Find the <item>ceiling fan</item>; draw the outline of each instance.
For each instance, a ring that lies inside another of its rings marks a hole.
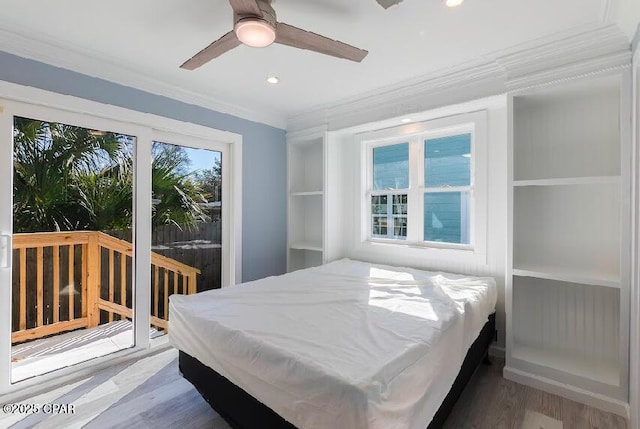
[[[271,0],[229,0],[234,13],[234,29],[209,45],[184,63],[179,67],[189,70],[193,70],[220,56],[226,52],[243,44],[253,47],[265,47],[275,43],[312,51],[357,62],[361,62],[367,55],[368,51],[283,23],[277,22],[276,13],[271,4]]]
[[[404,0],[376,0],[378,4],[380,4],[383,8],[387,9],[392,6],[400,3]]]

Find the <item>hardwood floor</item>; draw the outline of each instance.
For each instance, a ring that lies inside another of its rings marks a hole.
[[[627,424],[624,418],[551,394],[504,379],[501,372],[505,361],[492,358],[493,365],[482,365],[470,381],[457,403],[443,429],[589,429],[627,429]]]
[[[39,403],[75,404],[75,414],[44,414],[0,414],[0,427],[16,429],[25,428],[97,428],[133,428],[228,429],[226,422],[212,410],[193,387],[179,375],[177,368],[177,350],[168,350],[138,361],[116,366],[100,372],[91,377],[23,401],[21,403]],[[445,425],[447,429],[482,428],[547,429],[623,429],[627,426],[623,418],[607,413],[503,379],[501,375],[502,362],[495,362],[490,366],[482,366],[470,382]]]

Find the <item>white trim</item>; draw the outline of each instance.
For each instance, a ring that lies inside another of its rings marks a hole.
[[[621,176],[592,176],[590,177],[568,178],[542,179],[524,180],[514,180],[512,185],[517,187],[524,186],[552,186],[561,185],[565,186],[580,185],[605,184],[621,184]]]
[[[619,353],[619,362],[621,362],[620,375],[620,384],[625,400],[629,401],[630,365],[630,349],[631,291],[632,273],[631,258],[633,245],[632,228],[632,176],[633,169],[632,152],[633,145],[632,136],[632,70],[628,69],[621,73],[620,80],[620,146],[621,176],[622,180],[620,189],[621,193],[620,234],[622,238],[620,256],[620,278],[621,282],[620,297],[620,338],[622,342]]]
[[[630,381],[630,404],[631,412],[630,429],[640,428],[640,242],[640,121],[637,117],[640,113],[640,51],[636,42],[634,48],[632,82],[633,99],[632,112],[632,167],[631,178],[632,190],[631,213],[632,218],[631,227],[632,246],[631,257],[630,308],[630,356],[629,369]],[[640,40],[640,25],[635,40]]]
[[[132,263],[134,268],[134,296],[133,303],[135,346],[140,349],[147,349],[151,341],[148,334],[150,323],[151,294],[146,292],[144,287],[137,287],[137,285],[151,285],[151,269],[135,269],[135,267],[151,267],[151,237],[152,195],[151,174],[152,170],[151,161],[151,130],[143,127],[137,137],[135,149],[134,185],[134,259]]]
[[[12,142],[13,118],[10,112],[5,109],[0,108],[0,183],[4,184],[0,188],[0,201],[12,201],[13,195],[13,157]],[[9,386],[11,382],[11,313],[2,308],[0,312],[0,389],[4,390],[5,386]],[[0,305],[4,306],[11,302],[12,290],[11,286],[12,272],[11,263],[8,268],[0,268]],[[12,236],[13,230],[11,205],[4,205],[4,208],[0,209],[0,234]],[[11,262],[13,252],[9,252],[9,262]],[[11,239],[9,245],[11,249]],[[9,143],[9,147],[5,146]]]
[[[290,116],[287,122],[289,130],[301,130],[327,123],[328,130],[337,130],[394,118],[393,126],[399,124],[400,119],[418,112],[425,112],[444,106],[476,100],[551,81],[556,81],[605,69],[613,70],[627,67],[631,57],[628,37],[614,24],[592,23],[518,45],[503,51],[494,52],[471,61],[410,80],[391,85],[381,89],[315,108]]]
[[[617,6],[618,6],[619,0],[601,0],[602,2],[601,6],[600,19],[603,24],[607,24],[613,22],[615,18]]]
[[[149,220],[151,212],[150,149],[153,129],[157,133],[210,148],[213,141],[217,145],[230,147],[230,161],[228,165],[233,165],[233,178],[229,169],[223,169],[223,179],[229,184],[225,201],[229,201],[229,247],[235,258],[229,262],[228,285],[241,281],[242,255],[241,217],[242,213],[242,136],[189,123],[38,89],[0,81],[0,135],[5,137],[0,143],[11,145],[0,150],[0,162],[5,167],[0,169],[8,186],[0,187],[0,198],[4,201],[12,201],[12,152],[11,148],[13,116],[17,115],[67,123],[93,129],[101,129],[136,136],[135,180],[137,189],[135,212],[136,219],[135,230],[135,263],[142,264],[149,258],[151,247],[150,234],[151,224]],[[60,380],[89,374],[94,371],[96,365],[108,365],[132,355],[146,353],[164,345],[167,341],[163,339],[150,342],[148,337],[149,299],[143,288],[136,287],[134,303],[135,319],[135,344],[132,348],[11,384],[10,379],[11,322],[9,311],[0,310],[0,346],[0,394],[16,393],[37,386],[47,386]],[[0,213],[0,233],[12,235],[12,205],[7,205]],[[135,284],[150,284],[150,269],[136,270]],[[11,284],[11,269],[0,269],[0,280],[5,286]],[[0,291],[1,302],[10,303],[11,287],[2,287]]]
[[[613,413],[629,419],[629,405],[625,402],[592,392],[570,385],[559,382],[548,378],[535,375],[507,366],[503,368],[503,376],[507,379],[522,384],[556,395],[600,409],[604,411]]]
[[[554,272],[553,270],[527,269],[512,268],[512,275],[520,277],[529,277],[566,282],[578,285],[586,284],[596,286],[609,287],[619,289],[621,288],[621,282],[620,278],[608,277],[604,277],[600,278],[581,275],[581,273],[563,272]]]
[[[44,106],[64,112],[72,112],[84,115],[90,112],[92,117],[103,118],[124,123],[149,127],[162,131],[175,132],[181,135],[191,136],[207,140],[230,143],[234,144],[242,141],[242,136],[239,134],[218,130],[200,125],[173,119],[116,106],[101,103],[85,99],[3,81],[0,81],[0,98],[31,104],[35,106]]]
[[[118,84],[135,88],[149,93],[166,97],[182,102],[196,105],[219,112],[282,129],[286,129],[286,118],[284,114],[273,109],[256,109],[229,103],[223,102],[214,94],[208,94],[176,86],[162,80],[152,78],[147,74],[129,69],[127,65],[118,63],[118,60],[95,56],[93,52],[82,50],[74,46],[64,46],[47,41],[33,39],[33,35],[24,35],[16,28],[9,29],[5,22],[0,30],[0,45],[3,51],[25,58],[34,60],[65,69]]]

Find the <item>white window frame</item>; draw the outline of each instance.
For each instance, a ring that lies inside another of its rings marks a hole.
[[[242,262],[242,135],[123,108],[16,84],[0,81],[0,184],[0,201],[12,201],[13,161],[13,117],[19,116],[120,133],[136,137],[134,171],[134,222],[135,228],[134,285],[151,284],[151,145],[154,140],[192,147],[221,151],[228,162],[223,161],[223,238],[229,243],[223,250],[223,287],[241,282]],[[169,345],[167,335],[153,340],[149,339],[150,305],[150,288],[134,287],[134,343],[133,347],[14,383],[10,380],[11,368],[11,337],[11,312],[0,307],[0,343],[5,345],[0,348],[0,393],[6,399],[22,395],[94,373],[97,368],[104,368]],[[11,249],[12,221],[12,206],[6,203],[0,211],[0,236],[8,236],[7,245]],[[0,285],[11,285],[11,252],[8,252],[8,267],[0,266]],[[11,287],[0,287],[0,306],[11,302]]]
[[[467,113],[368,133],[360,135],[362,172],[361,189],[362,200],[360,222],[361,226],[360,247],[385,246],[410,249],[413,253],[421,251],[436,259],[473,261],[479,263],[486,263],[487,197],[486,181],[487,119],[486,111]],[[457,187],[425,188],[425,169],[424,149],[426,140],[462,134],[471,134],[471,186]],[[469,232],[470,244],[464,244],[424,241],[424,194],[431,191],[442,192],[456,192],[470,190],[470,215]],[[409,143],[409,188],[396,190],[373,190],[373,149],[389,145]],[[375,237],[372,233],[372,221],[371,196],[380,195],[408,194],[408,224],[406,240],[402,239]]]

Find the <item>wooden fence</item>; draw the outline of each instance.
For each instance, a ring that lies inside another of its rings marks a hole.
[[[152,250],[156,253],[181,262],[192,267],[198,268],[201,272],[198,276],[198,291],[221,288],[221,280],[222,255],[221,246],[221,221],[199,223],[193,228],[180,227],[172,224],[154,226],[152,230]],[[105,231],[110,235],[128,241],[132,241],[132,230],[123,231]]]
[[[90,328],[117,319],[132,318],[132,259],[133,251],[131,243],[101,232],[85,231],[13,234],[14,263],[13,268],[13,319],[12,344],[80,328]],[[166,331],[168,316],[168,298],[171,293],[191,294],[197,292],[197,276],[201,271],[190,266],[156,253],[152,253],[152,293],[151,324]]]

